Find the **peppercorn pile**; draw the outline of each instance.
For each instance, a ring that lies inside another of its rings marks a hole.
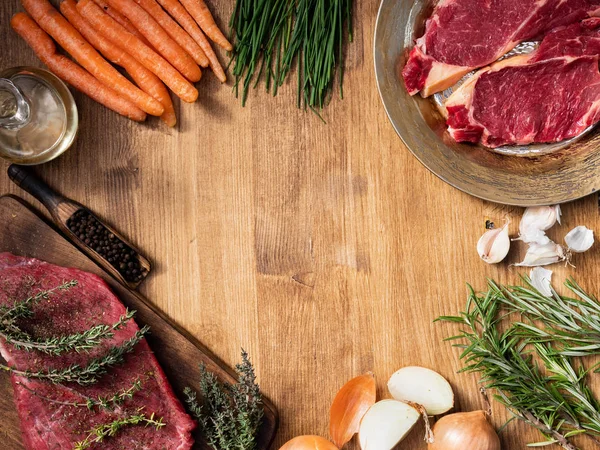
[[[67,221],[67,226],[81,241],[94,250],[110,263],[128,282],[139,282],[146,274],[146,269],[141,266],[137,257],[137,253],[99,222],[92,214],[85,210],[81,209],[73,214]]]

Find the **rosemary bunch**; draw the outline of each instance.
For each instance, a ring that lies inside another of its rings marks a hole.
[[[458,316],[444,316],[437,319],[464,325],[459,334],[447,340],[462,340],[456,346],[463,349],[461,357],[466,363],[463,371],[480,373],[485,387],[496,391],[495,398],[505,405],[513,415],[538,429],[547,439],[543,444],[556,443],[569,450],[577,449],[568,439],[581,433],[598,442],[600,434],[600,405],[587,384],[588,370],[580,359],[573,358],[573,350],[594,339],[594,324],[599,316],[585,316],[598,308],[592,297],[586,294],[571,280],[566,285],[579,295],[578,299],[561,296],[554,292],[552,297],[545,297],[532,286],[529,279],[525,278],[527,286],[503,286],[489,280],[488,291],[478,295],[470,286],[466,309]],[[520,320],[512,322],[516,315]]]
[[[161,418],[155,420],[155,414],[153,413],[148,416],[140,411],[143,411],[139,408],[136,414],[115,420],[107,424],[98,425],[88,432],[88,434],[85,439],[75,444],[74,450],[84,450],[90,447],[94,444],[103,442],[105,438],[114,436],[123,428],[129,426],[138,425],[151,426],[158,430],[166,425]]]
[[[235,367],[238,374],[238,383],[233,385],[223,384],[212,373],[207,371],[204,365],[200,366],[201,374],[200,386],[203,399],[202,405],[198,402],[196,393],[188,387],[184,392],[187,397],[186,402],[190,411],[198,421],[202,432],[208,444],[215,450],[252,450],[257,448],[257,436],[262,422],[264,411],[262,405],[262,398],[253,367],[246,352],[242,350],[242,362]]]
[[[352,40],[352,0],[306,0],[290,1],[268,0],[237,0],[230,22],[234,44],[230,65],[233,64],[233,74],[236,80],[234,87],[237,96],[241,87],[242,104],[245,105],[249,88],[253,83],[255,88],[262,78],[265,83],[266,90],[276,95],[278,89],[285,81],[294,64],[297,66],[298,80],[298,107],[307,107],[313,110],[322,109],[329,101],[331,97],[336,71],[339,75],[340,97],[343,98],[343,86],[344,63],[343,44],[345,39]]]

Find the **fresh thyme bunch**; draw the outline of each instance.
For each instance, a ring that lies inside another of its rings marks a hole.
[[[600,430],[600,403],[590,390],[586,379],[590,369],[577,357],[598,353],[599,341],[600,306],[593,297],[587,294],[571,279],[565,284],[577,297],[562,296],[554,291],[552,297],[545,297],[534,288],[528,278],[523,278],[527,286],[503,286],[489,280],[487,293],[477,294],[470,286],[466,309],[458,316],[444,316],[437,319],[456,323],[465,326],[458,335],[447,340],[462,340],[455,346],[463,349],[461,357],[466,363],[463,371],[480,373],[485,387],[496,391],[495,398],[505,405],[513,415],[538,429],[548,439],[541,445],[555,443],[568,450],[576,450],[575,446],[569,439],[574,436],[585,435],[599,444]]]
[[[253,367],[246,352],[242,349],[242,362],[236,366],[238,381],[235,385],[222,384],[213,373],[209,372],[203,364],[200,368],[201,372],[200,387],[204,403],[200,404],[194,391],[188,387],[184,392],[187,397],[186,402],[190,411],[198,421],[202,432],[208,444],[215,450],[253,450],[257,448],[257,437],[262,421],[264,412],[262,404],[262,398]]]

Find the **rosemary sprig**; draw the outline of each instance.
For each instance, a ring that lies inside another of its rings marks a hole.
[[[201,372],[200,387],[202,395],[204,401],[202,405],[198,402],[196,393],[188,387],[183,391],[187,397],[186,402],[191,413],[198,421],[204,437],[209,445],[216,450],[253,450],[257,448],[257,437],[262,421],[264,413],[262,405],[262,398],[253,367],[246,352],[242,350],[242,362],[236,366],[239,381],[234,385],[222,384],[203,364],[200,368]]]
[[[582,343],[594,339],[594,323],[599,317],[586,317],[587,313],[597,314],[599,306],[572,281],[567,282],[567,287],[575,291],[580,298],[576,299],[561,296],[554,292],[552,297],[544,297],[525,279],[529,286],[502,286],[490,280],[487,292],[478,296],[470,286],[466,309],[458,316],[445,316],[438,319],[464,325],[460,334],[449,339],[463,341],[455,346],[463,349],[461,357],[466,363],[463,371],[480,373],[485,387],[496,390],[495,398],[505,405],[513,415],[538,429],[548,439],[543,444],[556,443],[569,450],[577,449],[568,439],[573,436],[583,434],[595,440],[600,436],[600,404],[586,384],[588,371],[581,362],[572,358],[573,348],[579,348]],[[522,317],[521,321],[511,322],[515,315]]]
[[[142,389],[142,382],[138,379],[127,389],[122,390],[109,397],[87,398],[85,402],[70,402],[57,400],[40,394],[23,383],[17,383],[22,387],[38,397],[49,402],[62,405],[76,407],[84,407],[90,410],[97,408],[107,409],[114,408],[123,404],[127,400],[133,398],[134,394]]]
[[[278,89],[285,81],[293,66],[297,64],[298,80],[298,107],[309,108],[314,111],[324,108],[331,98],[336,71],[339,75],[340,98],[343,98],[344,55],[343,50],[344,40],[352,41],[352,0],[299,0],[295,2],[284,2],[276,0],[237,0],[230,22],[234,43],[234,48],[230,60],[235,78],[234,90],[237,96],[241,87],[242,104],[245,105],[250,85],[257,86],[262,76],[267,91],[276,95]]]
[[[149,331],[149,327],[145,326],[136,332],[133,337],[125,341],[118,346],[111,347],[105,355],[92,359],[86,366],[82,366],[75,364],[63,369],[52,369],[47,371],[39,370],[41,371],[22,370],[6,365],[0,363],[0,370],[4,370],[28,378],[43,379],[57,384],[73,382],[82,385],[90,385],[96,383],[102,375],[106,373],[109,368],[122,363],[126,354],[130,353]]]
[[[155,419],[155,414],[153,413],[148,416],[140,411],[143,409],[138,409],[137,414],[132,415],[124,418],[114,420],[114,421],[106,424],[98,425],[88,432],[88,434],[85,439],[76,443],[73,450],[84,450],[96,443],[102,443],[108,437],[113,437],[123,428],[128,426],[141,425],[154,427],[158,430],[166,425],[161,418]]]
[[[133,318],[136,312],[127,310],[125,314],[121,316],[117,322],[112,325],[100,324],[82,332],[64,336],[60,336],[39,340],[33,338],[28,334],[20,330],[16,325],[10,326],[7,324],[0,325],[0,337],[4,338],[7,343],[11,344],[18,350],[32,351],[35,350],[52,355],[60,355],[72,351],[80,352],[88,350],[97,346],[104,340],[112,338],[115,331],[119,330],[123,325]]]

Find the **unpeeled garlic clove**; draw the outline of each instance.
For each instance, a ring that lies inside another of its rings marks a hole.
[[[412,402],[423,406],[429,415],[437,415],[445,413],[454,406],[454,393],[448,381],[435,371],[426,368],[413,366],[401,368],[390,377],[388,384],[388,388],[393,398],[400,401]]]
[[[590,249],[594,243],[594,234],[593,230],[591,230],[584,226],[578,226],[569,232],[565,237],[565,242],[570,250],[573,252],[578,253],[584,252]]]
[[[332,404],[330,411],[330,418],[329,431],[332,440],[338,448],[342,448],[359,430],[361,420],[365,414],[376,401],[376,384],[374,376],[371,372],[354,378],[345,384],[337,394]]]
[[[535,243],[544,245],[551,241],[544,232],[554,226],[557,221],[560,225],[561,210],[559,205],[550,206],[530,207],[525,210],[519,225],[519,239],[527,243]]]
[[[420,416],[419,412],[414,408],[406,403],[395,400],[383,400],[374,404],[367,412],[362,419],[359,431],[359,441],[361,450],[392,450],[409,433],[419,420]]]
[[[551,241],[546,244],[542,245],[534,243],[530,245],[525,256],[523,261],[514,265],[519,266],[531,267],[542,266],[557,263],[566,259],[566,255],[563,247]]]
[[[551,283],[552,271],[541,267],[536,267],[531,270],[530,275],[531,285],[536,289],[543,295],[547,297],[551,297],[553,295],[551,287]]]
[[[487,231],[482,235],[477,244],[477,251],[482,260],[489,264],[493,264],[501,262],[505,258],[509,251],[510,247],[510,240],[508,232],[508,221],[502,228],[492,229]]]

